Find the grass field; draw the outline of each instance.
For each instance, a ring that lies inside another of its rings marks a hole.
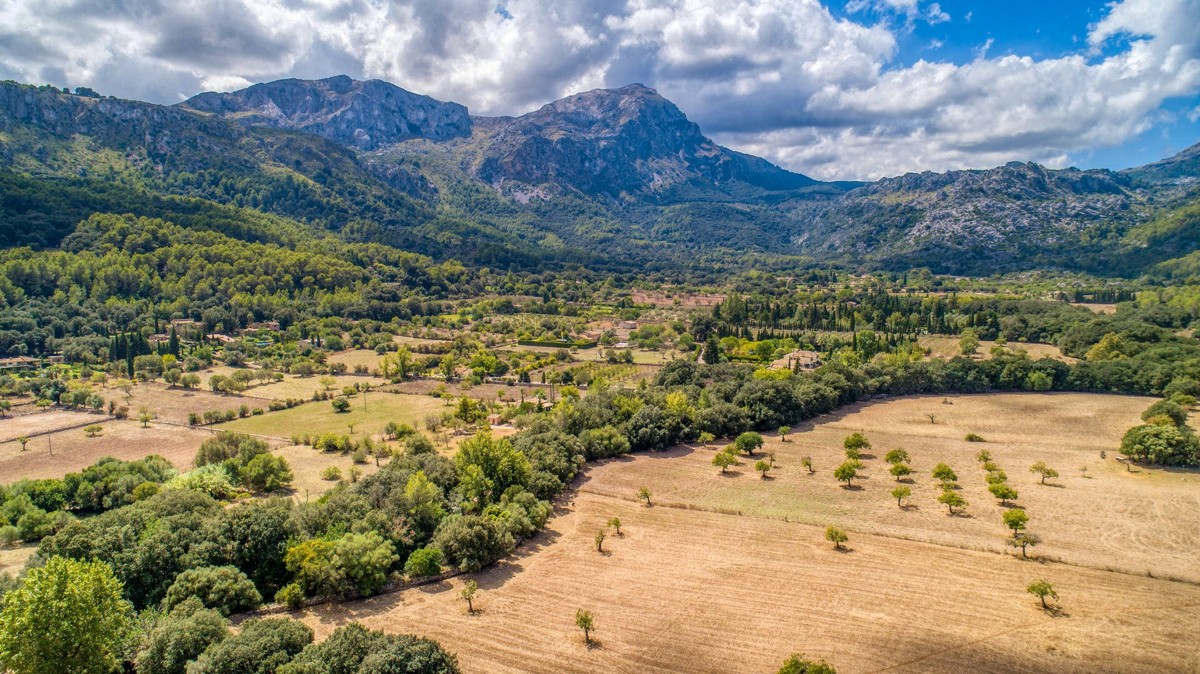
[[[212,436],[212,431],[152,423],[149,428],[142,428],[139,422],[110,420],[102,423],[103,430],[100,436],[89,439],[81,428],[60,431],[31,439],[25,452],[21,452],[19,444],[14,442],[0,444],[0,472],[5,483],[27,478],[61,477],[67,473],[78,471],[107,456],[128,460],[136,460],[152,454],[161,455],[183,471],[190,467],[196,451],[204,440]]]
[[[634,363],[640,365],[663,365],[674,360],[694,358],[694,354],[687,354],[673,350],[661,351],[650,351],[639,349],[632,349]],[[598,348],[581,349],[572,354],[573,359],[581,361],[595,361],[600,362],[605,360],[605,349]]]
[[[827,659],[843,674],[874,672],[1200,672],[1200,585],[1159,578],[1170,575],[1200,580],[1200,473],[1140,469],[1129,473],[1111,459],[1120,434],[1149,402],[1146,398],[1065,394],[972,396],[904,398],[853,407],[796,430],[786,443],[767,439],[779,462],[773,480],[761,480],[747,462],[725,478],[710,463],[713,450],[684,449],[603,463],[589,468],[548,528],[513,560],[477,575],[480,613],[468,615],[458,596],[459,579],[360,602],[314,608],[302,615],[322,636],[350,619],[395,632],[414,632],[439,639],[470,672],[771,672],[793,651]],[[987,492],[974,454],[985,447],[1008,474],[1044,543],[1028,561],[1004,550],[1000,508]],[[842,459],[841,439],[859,429],[874,443],[860,490],[839,488],[830,471]],[[888,494],[895,481],[884,470],[883,453],[901,444],[913,455],[915,508],[901,511]],[[969,517],[951,517],[935,499],[929,469],[940,460],[957,469]],[[1045,612],[1023,588],[1038,577],[1051,581],[1061,595],[1061,612]],[[579,607],[595,614],[599,645],[587,649],[573,621]],[[612,516],[620,516],[626,536],[605,541],[606,555],[595,552],[592,536]],[[1063,473],[1053,486],[1037,486],[1027,467],[1043,459]],[[822,537],[826,524],[842,525],[850,534],[849,551],[837,552]],[[648,509],[633,499],[640,484],[654,491],[656,506]],[[799,465],[801,456],[812,455],[818,473],[810,477]],[[983,444],[962,441],[968,431],[985,436]]]
[[[448,408],[449,402],[427,396],[373,392],[366,395],[367,410],[363,411],[363,396],[360,394],[351,399],[352,405],[351,412],[335,413],[329,401],[317,401],[289,409],[241,419],[216,426],[217,429],[264,435],[286,439],[297,433],[318,433],[333,432],[344,434],[349,433],[349,424],[355,424],[355,433],[378,435],[389,421],[411,424],[414,428],[421,428],[427,415],[440,414]]]
[[[930,358],[942,358],[949,359],[960,355],[959,338],[950,336],[924,336],[919,339],[919,344],[930,350]],[[1030,358],[1035,360],[1047,357],[1073,364],[1077,359],[1064,355],[1058,347],[1050,344],[1036,343],[1009,342],[1005,347],[1011,350],[1021,349],[1027,352]],[[976,356],[985,359],[991,358],[991,350],[996,342],[982,339]]]
[[[349,479],[351,468],[356,466],[364,477],[377,471],[373,457],[368,457],[368,464],[354,464],[350,456],[337,453],[327,453],[316,450],[309,446],[288,445],[272,450],[278,455],[286,459],[294,475],[292,486],[294,497],[302,502],[306,499],[315,499],[336,485],[337,481],[323,480],[322,473],[328,466],[335,466],[340,469],[344,478]]]

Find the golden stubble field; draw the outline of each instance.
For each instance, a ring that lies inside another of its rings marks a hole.
[[[786,444],[771,437],[767,449],[777,452],[776,480],[761,480],[747,463],[725,478],[710,463],[712,450],[696,448],[609,462],[590,468],[544,534],[525,546],[516,558],[475,576],[482,590],[476,615],[468,615],[458,594],[461,579],[367,600],[311,609],[301,616],[322,636],[351,619],[391,631],[430,635],[458,654],[466,672],[774,672],[787,654],[798,651],[829,660],[842,672],[1200,672],[1200,585],[1156,576],[1196,577],[1200,503],[1200,474],[1151,470],[1129,473],[1110,458],[1122,432],[1151,401],[1144,398],[1059,394],[986,396],[915,397],[855,406],[793,432]],[[983,446],[1008,473],[1044,542],[1030,561],[1004,551],[1000,509],[983,488],[983,474],[972,457]],[[841,490],[831,476],[847,432],[863,430],[875,445],[861,490]],[[895,485],[882,460],[883,453],[899,443],[914,457],[914,509],[901,511],[887,493]],[[956,468],[971,517],[950,517],[937,501],[928,469],[942,459]],[[1040,577],[1053,583],[1061,596],[1061,612],[1045,613],[1024,587]],[[573,621],[579,607],[593,611],[600,645],[587,649]],[[1043,459],[1062,472],[1058,486],[1036,486],[1027,466]],[[595,551],[593,536],[613,516],[621,517],[625,536],[607,538],[604,555]],[[837,523],[850,531],[849,551],[837,552],[823,538],[823,526]],[[636,503],[634,491],[643,483],[655,493],[654,508]],[[808,477],[798,463],[801,455],[812,455],[818,474]],[[989,439],[984,445],[961,441],[967,431]]]

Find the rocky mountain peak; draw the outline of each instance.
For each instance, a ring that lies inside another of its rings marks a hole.
[[[467,109],[460,104],[443,102],[424,95],[418,95],[381,80],[356,81],[345,74],[320,80],[288,79],[254,85],[242,90],[226,93],[207,92],[192,97],[180,105],[191,110],[229,118],[241,123],[302,131],[321,136],[342,144],[367,150],[414,138],[440,140],[469,135],[472,125]]]

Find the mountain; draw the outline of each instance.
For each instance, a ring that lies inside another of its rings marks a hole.
[[[598,89],[566,97],[520,117],[491,120],[473,141],[482,146],[474,175],[490,184],[500,186],[513,182],[533,187],[549,184],[591,194],[612,196],[661,194],[685,183],[702,190],[724,190],[736,182],[766,190],[793,190],[814,185],[818,181],[780,168],[758,158],[731,151],[714,143],[676,106],[648,87],[636,84],[617,89]]]
[[[409,92],[392,84],[378,80],[357,81],[343,75],[315,81],[289,79],[259,84],[231,93],[202,93],[180,104],[182,108],[222,117],[249,125],[260,125],[311,133],[344,145],[367,150],[413,138],[441,140],[470,134],[472,123],[465,107],[456,103],[447,103]]]
[[[251,240],[293,245],[312,236],[384,244],[427,255],[502,268],[539,269],[579,263],[602,271],[779,268],[818,262],[861,268],[929,268],[937,272],[983,274],[1043,267],[1133,275],[1200,249],[1200,149],[1194,147],[1170,159],[1127,171],[1052,169],[1018,162],[992,169],[910,174],[868,183],[823,183],[718,145],[672,103],[641,84],[577,94],[516,117],[470,117],[465,107],[420,96],[383,82],[336,77],[318,81],[284,80],[225,94],[203,94],[172,107],[0,82],[0,239],[3,244],[54,247],[91,213],[132,213]],[[1199,265],[1190,261],[1163,268],[1167,274],[1189,273]],[[266,228],[255,212],[279,218]]]
[[[1169,158],[1143,166],[1126,170],[1122,172],[1141,181],[1154,184],[1191,185],[1200,182],[1200,142]]]

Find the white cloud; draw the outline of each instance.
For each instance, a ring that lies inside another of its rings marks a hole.
[[[818,0],[507,0],[400,0],[8,0],[0,17],[0,77],[94,88],[103,92],[170,103],[205,89],[228,89],[280,77],[319,77],[342,73],[387,79],[414,91],[466,104],[477,114],[516,114],[582,89],[640,82],[656,87],[718,140],[821,178],[867,178],[913,170],[989,166],[1020,158],[1061,165],[1076,151],[1119,143],[1148,128],[1166,99],[1196,95],[1200,84],[1200,0],[1127,0],[1111,3],[1087,32],[1088,53],[1039,60],[1017,55],[989,56],[990,40],[967,64],[929,60],[898,66],[898,27],[870,17],[891,16],[906,24],[950,20],[939,4],[918,0],[858,0],[846,9],[865,13],[850,20],[836,17]]]

